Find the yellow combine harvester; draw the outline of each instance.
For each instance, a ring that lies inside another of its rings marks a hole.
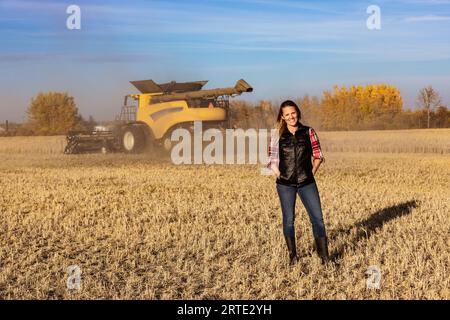
[[[172,131],[178,128],[185,128],[192,131],[194,121],[202,121],[203,127],[226,128],[230,126],[230,117],[229,98],[247,92],[252,92],[253,88],[241,78],[234,87],[202,90],[207,81],[201,81],[182,83],[173,82],[158,84],[152,80],[130,81],[141,93],[137,94],[130,94],[126,96],[121,112],[112,126],[89,132],[70,132],[67,137],[67,145],[64,152],[70,154],[92,151],[137,153],[141,152],[148,146],[160,146],[169,151],[172,144],[170,139]],[[134,103],[130,104],[131,99]]]

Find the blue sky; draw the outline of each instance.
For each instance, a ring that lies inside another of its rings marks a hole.
[[[414,106],[418,90],[430,83],[439,91],[445,104],[450,104],[450,0],[342,1],[247,0],[83,1],[77,0],[61,1],[0,0],[0,120],[21,121],[26,120],[26,109],[32,97],[40,91],[67,91],[74,96],[82,116],[92,115],[99,120],[113,119],[119,111],[124,94],[135,92],[128,80],[153,79],[157,82],[203,80],[209,80],[208,88],[229,86],[242,77],[254,87],[254,93],[245,95],[245,100],[276,99],[300,96],[304,94],[318,95],[336,85],[387,83],[397,86],[403,95],[406,108]],[[81,9],[81,30],[67,30],[66,25],[66,7],[76,3]],[[373,4],[381,7],[381,30],[367,30],[367,7]]]

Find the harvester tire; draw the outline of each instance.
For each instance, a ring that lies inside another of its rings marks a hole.
[[[123,150],[127,153],[140,153],[144,150],[146,143],[146,138],[144,130],[141,126],[128,126],[122,129],[122,137],[121,141]]]
[[[174,142],[171,141],[171,132],[168,132],[164,137],[161,142],[161,146],[164,152],[169,154],[170,153],[173,146],[174,146]]]
[[[171,139],[173,131],[177,130],[178,129],[184,129],[189,131],[191,140],[190,142],[191,144],[191,151],[193,151],[194,143],[193,137],[194,135],[194,124],[191,122],[186,122],[172,128],[168,130],[164,136],[160,141],[160,146],[163,151],[168,154],[170,154],[173,148],[177,143],[178,145],[178,141],[172,141]]]

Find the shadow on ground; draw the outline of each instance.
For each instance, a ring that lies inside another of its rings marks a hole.
[[[341,234],[352,235],[348,241],[334,252],[331,253],[330,259],[336,262],[342,258],[346,250],[355,247],[359,241],[370,238],[370,236],[378,231],[387,223],[394,219],[410,214],[414,208],[418,208],[419,204],[417,200],[413,200],[385,208],[377,211],[367,218],[357,223],[350,227],[335,230],[329,235],[330,243]]]

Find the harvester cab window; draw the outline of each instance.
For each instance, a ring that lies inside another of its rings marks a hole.
[[[213,99],[189,99],[188,102],[189,107],[192,108],[212,108],[216,107],[216,101]]]

